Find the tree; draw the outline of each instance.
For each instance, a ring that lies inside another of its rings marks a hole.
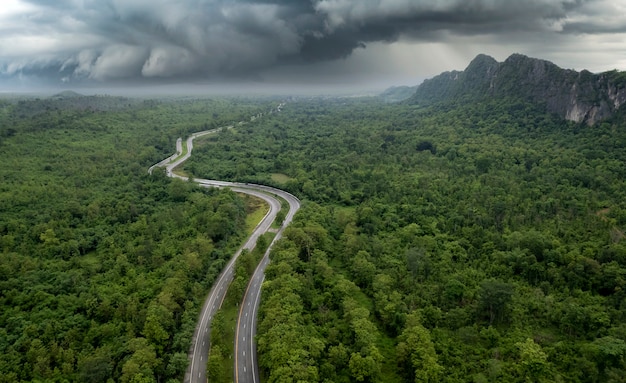
[[[154,345],[158,355],[162,355],[170,336],[166,329],[171,327],[173,324],[173,313],[163,306],[157,303],[153,303],[148,308],[146,319],[142,333],[151,344]]]
[[[207,377],[209,381],[221,381],[225,378],[224,363],[224,357],[220,346],[216,345],[212,345],[210,351],[207,362]]]
[[[376,271],[376,267],[370,260],[370,255],[365,251],[362,250],[357,253],[352,262],[351,267],[351,271],[354,276],[355,281],[360,287],[367,288],[371,287],[372,282]]]
[[[550,363],[547,360],[547,355],[543,352],[542,347],[529,338],[528,337],[524,342],[515,343],[519,350],[520,363],[518,364],[520,377],[523,377],[526,382],[545,382],[554,381],[551,371]]]
[[[372,381],[378,374],[380,370],[379,366],[373,356],[366,356],[364,357],[358,352],[351,355],[349,363],[349,367],[351,375],[355,380],[359,382],[368,381]]]
[[[482,283],[480,293],[479,291],[480,303],[480,307],[483,312],[487,312],[489,320],[489,324],[504,322],[507,320],[506,316],[508,312],[508,306],[514,291],[514,286],[505,282],[494,280],[488,280]]]
[[[80,380],[84,382],[91,383],[105,382],[110,378],[113,370],[113,362],[110,355],[107,354],[106,350],[98,349],[88,355],[78,360],[78,369]]]
[[[396,350],[399,363],[402,366],[406,376],[417,383],[432,382],[439,382],[444,368],[439,364],[436,352],[428,330],[421,325],[418,314],[414,313],[407,317],[406,327],[398,338],[399,342]]]
[[[128,349],[132,352],[131,356],[122,367],[122,375],[120,379],[122,383],[149,383],[156,382],[154,375],[154,369],[160,364],[155,351],[152,345],[149,344],[145,338],[134,338],[129,343]]]

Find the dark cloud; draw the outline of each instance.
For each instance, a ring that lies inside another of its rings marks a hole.
[[[399,40],[439,41],[450,36],[502,34],[530,31],[591,33],[604,31],[594,20],[580,17],[591,10],[595,3],[607,4],[598,0],[394,0],[86,0],[7,0],[14,10],[0,11],[0,72],[4,76],[45,76],[64,81],[108,81],[138,79],[153,81],[178,78],[205,79],[254,75],[265,69],[288,64],[317,62],[349,57],[355,49],[373,42],[391,42]],[[615,19],[614,31],[625,26]]]

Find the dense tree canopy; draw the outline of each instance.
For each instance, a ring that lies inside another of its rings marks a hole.
[[[274,250],[264,286],[258,344],[262,369],[269,381],[448,381],[565,381],[578,382],[624,381],[624,371],[626,251],[623,231],[626,227],[626,152],[626,126],[619,118],[592,128],[566,123],[522,101],[505,99],[486,103],[449,106],[384,105],[370,99],[313,100],[288,103],[281,113],[208,139],[190,165],[199,176],[274,184],[300,196],[306,203],[280,246]]]
[[[626,224],[626,126],[621,118],[592,128],[565,123],[535,106],[511,99],[452,106],[389,105],[370,99],[310,99],[289,101],[281,111],[202,139],[185,169],[191,176],[273,184],[302,198],[304,206],[273,251],[264,286],[258,330],[259,361],[265,380],[272,382],[466,382],[523,382],[528,381],[617,382],[626,380],[626,247],[624,243]],[[246,206],[228,190],[206,190],[168,179],[161,171],[147,176],[146,167],[171,153],[176,137],[256,115],[266,104],[248,100],[106,101],[100,109],[87,105],[59,106],[53,99],[0,103],[0,141],[5,165],[0,170],[0,381],[179,381],[186,366],[186,355],[199,304],[242,232]],[[209,372],[223,377],[224,351],[212,350]]]
[[[159,169],[151,176],[147,174],[148,166],[173,153],[177,135],[238,119],[241,115],[255,112],[262,104],[223,100],[147,101],[134,100],[129,106],[118,99],[102,98],[80,100],[61,107],[52,99],[0,103],[0,150],[2,157],[0,192],[0,382],[40,381],[53,382],[79,381],[84,382],[152,382],[181,381],[187,365],[187,355],[200,304],[243,234],[246,208],[242,199],[228,190],[204,189],[179,180],[171,180]]]

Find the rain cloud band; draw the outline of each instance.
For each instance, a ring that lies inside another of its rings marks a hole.
[[[65,81],[134,79],[203,78],[251,76],[267,68],[288,64],[316,62],[347,57],[356,49],[372,42],[392,42],[400,39],[434,41],[444,36],[509,33],[541,30],[556,33],[602,33],[602,27],[580,17],[582,11],[592,9],[594,3],[607,5],[603,0],[528,0],[521,2],[501,0],[134,0],[7,0],[5,11],[0,11],[0,72],[2,76],[37,75]],[[611,30],[626,29],[621,20],[616,20]]]

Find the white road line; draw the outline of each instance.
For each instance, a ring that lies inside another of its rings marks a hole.
[[[201,185],[207,187],[228,187],[241,188],[244,193],[258,196],[265,199],[258,194],[268,195],[273,193],[276,196],[280,196],[286,199],[290,206],[290,210],[280,230],[277,234],[272,242],[278,240],[281,236],[281,230],[291,222],[293,216],[300,206],[298,199],[288,193],[265,186],[257,185],[243,186],[243,184],[197,179],[195,181]],[[189,179],[173,173],[172,169],[187,160],[191,155],[193,148],[193,139],[212,133],[217,133],[219,129],[212,130],[192,134],[187,140],[187,153],[183,158],[173,161],[174,157],[170,157],[169,164],[164,161],[154,166],[165,166],[168,177],[180,178],[184,180]],[[216,294],[212,294],[203,311],[201,316],[200,325],[198,329],[205,328],[205,334],[208,333],[209,324],[212,318],[212,312],[208,309],[212,306],[214,312],[216,308],[216,300],[219,296]],[[226,266],[215,287],[220,287],[220,294],[225,288],[222,282],[229,278],[232,278],[232,270],[237,257],[235,256]],[[193,353],[190,368],[190,373],[195,370],[197,359],[199,342],[195,341],[193,348]],[[265,219],[270,216],[270,212],[268,212],[257,228],[267,231],[269,226]],[[177,157],[182,153],[182,139],[177,139]],[[253,319],[256,315],[257,302],[260,294],[257,293],[252,314]],[[254,355],[252,355],[252,365],[253,383],[256,383],[254,367]],[[276,200],[268,201],[271,207],[276,208]],[[255,289],[259,286],[259,282],[255,278],[254,285]],[[269,260],[266,256],[262,263],[266,266]],[[202,379],[202,365],[197,377]],[[250,249],[254,246],[253,242],[248,240]],[[251,345],[251,350],[254,351],[254,343],[252,340]],[[250,328],[254,328],[255,323],[253,321]],[[203,338],[203,346],[206,346],[205,338]],[[282,104],[277,108],[279,112]],[[209,322],[205,319],[209,316]],[[244,364],[244,371],[247,370]],[[226,128],[231,128],[234,126],[230,126]],[[248,317],[248,311],[245,316]],[[223,301],[223,294],[221,297]]]

